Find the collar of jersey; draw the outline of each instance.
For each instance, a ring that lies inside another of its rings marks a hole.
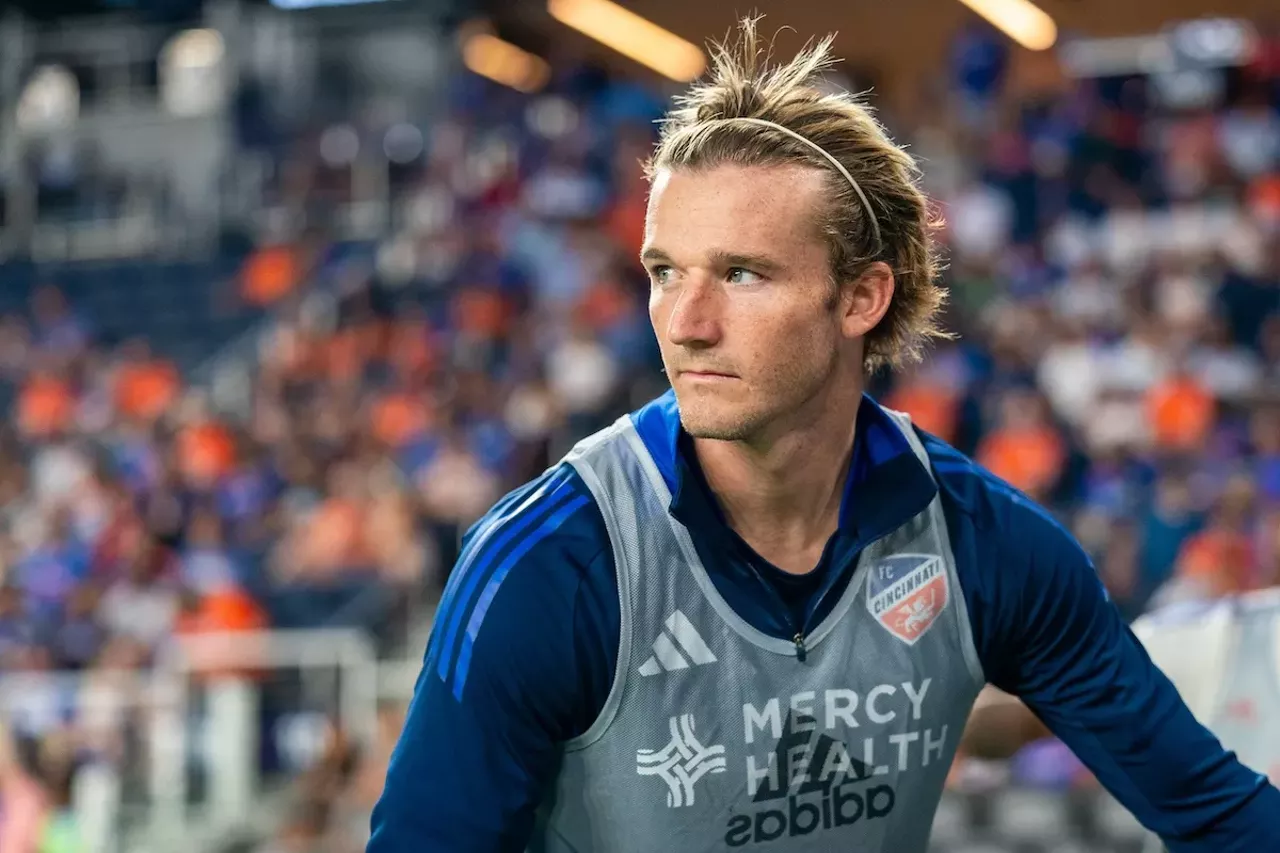
[[[938,488],[897,425],[870,396],[865,394],[858,411],[852,460],[842,499],[837,540],[855,552],[904,524],[930,504]],[[692,531],[716,530],[731,534],[717,501],[704,482],[692,451],[692,442],[681,427],[674,391],[669,391],[633,414],[633,423],[673,496],[669,509],[673,516]]]

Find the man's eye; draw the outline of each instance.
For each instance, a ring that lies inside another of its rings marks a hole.
[[[746,269],[734,267],[729,270],[727,278],[730,283],[737,284],[753,284],[762,281],[763,277],[756,273]]]
[[[664,265],[658,265],[650,268],[650,274],[651,278],[655,283],[664,284],[668,282],[671,274],[671,267]]]

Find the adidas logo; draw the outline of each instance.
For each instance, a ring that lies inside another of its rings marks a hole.
[[[785,837],[792,839],[889,816],[896,805],[896,790],[888,784],[867,784],[876,774],[872,766],[851,756],[845,743],[819,731],[815,717],[793,711],[787,717],[782,733],[764,768],[756,769],[754,759],[748,755],[748,790],[753,806],[729,818],[724,839],[725,846],[733,848],[770,842]]]
[[[653,654],[639,668],[639,674],[646,677],[687,668],[691,665],[703,665],[717,662],[716,657],[682,611],[677,610],[668,617],[664,624],[666,630],[657,637],[653,644]]]

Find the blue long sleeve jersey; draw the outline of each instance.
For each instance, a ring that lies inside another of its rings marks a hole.
[[[989,682],[1021,698],[1147,827],[1161,835],[1172,853],[1241,853],[1280,849],[1280,792],[1236,759],[1194,718],[1111,605],[1088,558],[1067,532],[1029,500],[938,439],[922,433],[933,474],[926,470],[896,427],[870,397],[861,406],[838,527],[815,571],[794,577],[763,561],[729,528],[697,465],[690,438],[681,431],[674,396],[669,393],[631,415],[674,496],[669,510],[688,530],[718,591],[744,619],[765,633],[788,639],[821,622],[848,583],[862,548],[923,510],[939,490],[979,657]],[[560,744],[586,730],[601,711],[614,679],[620,632],[618,589],[610,541],[595,501],[572,467],[562,464],[504,498],[470,530],[436,617],[424,664],[373,820],[368,853],[521,851],[532,832],[537,807],[556,774]]]

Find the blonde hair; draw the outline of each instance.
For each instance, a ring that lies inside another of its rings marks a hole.
[[[918,360],[927,340],[950,337],[937,323],[947,292],[937,281],[939,260],[932,234],[939,224],[918,184],[920,173],[913,159],[890,139],[865,103],[851,93],[824,93],[819,87],[821,73],[835,63],[831,53],[832,35],[807,45],[788,63],[775,66],[757,31],[758,16],[741,20],[736,38],[711,45],[712,73],[681,96],[662,122],[658,146],[644,169],[651,180],[660,170],[710,167],[727,163],[742,165],[798,164],[824,170],[829,176],[827,202],[817,213],[817,225],[828,245],[834,282],[854,281],[875,261],[885,261],[895,273],[895,292],[883,320],[865,337],[863,362],[868,373],[882,367],[899,367]]]

